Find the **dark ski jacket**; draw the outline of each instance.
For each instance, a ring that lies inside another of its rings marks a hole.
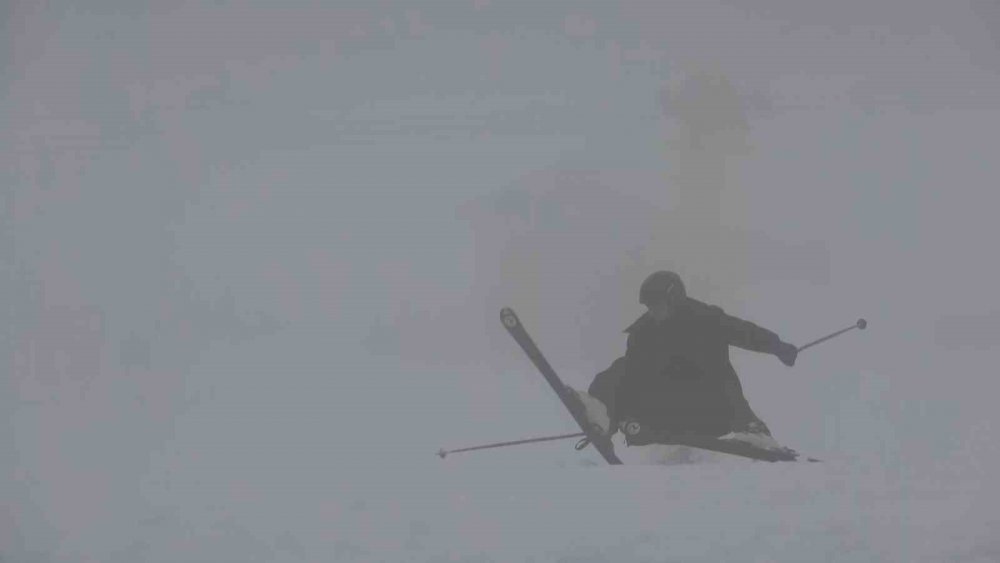
[[[765,353],[777,353],[781,341],[776,334],[752,323],[726,314],[723,309],[686,297],[670,317],[659,324],[647,313],[625,330],[628,335],[626,354],[597,376],[589,389],[590,393],[607,404],[613,421],[634,417],[645,425],[664,430],[693,432],[712,435],[722,435],[758,419],[745,399],[741,385],[729,357],[729,346]]]

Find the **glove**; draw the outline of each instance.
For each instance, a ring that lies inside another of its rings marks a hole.
[[[775,355],[788,367],[794,366],[798,353],[798,348],[791,344],[784,342],[779,342]]]
[[[611,427],[606,405],[598,399],[592,396],[588,393],[579,391],[569,386],[565,386],[568,396],[572,397],[576,407],[579,411],[588,421],[592,428],[599,429],[599,433],[603,435],[609,435],[614,432],[612,427]]]

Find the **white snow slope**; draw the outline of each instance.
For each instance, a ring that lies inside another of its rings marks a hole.
[[[938,465],[906,467],[893,474],[869,460],[835,459],[822,464],[771,464],[760,462],[672,465],[553,467],[540,446],[537,465],[503,469],[454,457],[438,463],[286,478],[247,480],[222,476],[176,483],[149,496],[151,515],[125,530],[96,530],[85,521],[67,532],[64,548],[49,561],[602,561],[850,561],[998,561],[1000,554],[997,532],[996,487],[983,475],[962,475]],[[101,549],[79,552],[73,544],[92,541],[103,534]]]
[[[911,467],[891,475],[870,460],[837,459],[823,464],[738,463],[611,467],[551,467],[540,450],[538,466],[495,471],[483,465],[469,466],[456,457],[434,466],[385,468],[328,484],[321,479],[276,484],[211,482],[181,488],[159,500],[186,516],[150,526],[140,560],[381,561],[827,561],[997,561],[1000,557],[1000,540],[996,540],[996,487],[984,491],[985,476],[957,475],[938,466]]]
[[[166,447],[151,454],[146,474],[135,479],[99,480],[85,474],[78,461],[94,454],[64,446],[67,461],[77,457],[74,467],[39,469],[35,474],[74,477],[63,482],[20,481],[6,491],[4,540],[12,561],[176,562],[181,561],[418,561],[647,562],[682,561],[991,562],[1000,560],[996,482],[987,466],[996,467],[996,452],[986,436],[972,432],[949,455],[913,457],[869,450],[856,456],[826,450],[823,463],[766,463],[699,451],[694,463],[676,463],[685,456],[655,447],[618,449],[627,466],[606,467],[592,450],[573,452],[573,440],[435,457],[432,439],[380,450],[375,444],[339,450],[333,458],[303,457],[302,444],[273,442],[267,435],[255,446],[215,442],[219,421],[206,424],[209,413],[193,413],[178,422],[177,435]],[[85,483],[103,483],[103,487],[83,488]]]

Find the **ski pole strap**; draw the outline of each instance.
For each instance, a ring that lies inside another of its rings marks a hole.
[[[567,434],[554,436],[542,437],[495,443],[449,450],[441,449],[436,454],[443,459],[449,454],[478,450],[504,447],[522,444],[557,440],[585,436],[583,432]]]

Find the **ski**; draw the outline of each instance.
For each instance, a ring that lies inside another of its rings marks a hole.
[[[583,408],[552,368],[529,335],[513,310],[509,308],[502,308],[501,313],[501,321],[508,332],[519,345],[546,380],[584,433],[586,437],[608,464],[615,465],[623,464],[615,454],[611,440],[600,432],[591,427]]]
[[[682,445],[712,451],[734,455],[756,460],[772,462],[785,461],[797,461],[799,456],[797,452],[789,448],[767,449],[736,440],[727,440],[719,438],[702,436],[681,436],[674,438],[668,438],[665,443],[673,445]]]
[[[763,447],[736,438],[732,439],[688,433],[669,433],[665,432],[655,433],[646,430],[633,421],[626,421],[622,426],[625,434],[627,443],[631,446],[655,444],[685,446],[743,457],[755,460],[772,462],[785,461],[799,461],[800,454],[791,448],[783,447]],[[807,461],[813,462],[820,461],[813,458],[806,458]]]

